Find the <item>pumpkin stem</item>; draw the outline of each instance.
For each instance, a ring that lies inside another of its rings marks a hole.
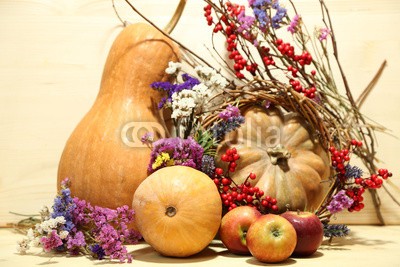
[[[173,30],[179,21],[183,11],[186,4],[187,0],[180,0],[180,1],[176,9],[174,14],[168,24],[165,26],[164,31],[168,33],[168,34],[172,33]]]
[[[169,217],[171,217],[175,216],[177,211],[175,207],[171,206],[168,206],[166,209],[166,210],[165,214]]]
[[[273,148],[269,148],[268,147],[267,152],[273,165],[277,165],[280,159],[288,159],[291,157],[291,153],[280,144]]]

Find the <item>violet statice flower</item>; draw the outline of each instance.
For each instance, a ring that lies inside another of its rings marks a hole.
[[[127,224],[133,221],[133,211],[126,205],[115,210],[107,208],[98,207],[94,207],[92,215],[94,223],[94,227],[93,231],[95,239],[101,247],[105,255],[110,257],[110,259],[117,259],[123,262],[132,262],[132,256],[128,253],[126,248],[123,244],[123,242],[130,242],[134,244],[133,237],[140,238],[140,234],[132,230],[128,230]]]
[[[358,178],[362,177],[363,173],[362,169],[356,166],[352,166],[349,164],[348,163],[345,167],[345,177],[349,179],[352,178]]]
[[[271,2],[271,0],[254,0],[256,1],[252,1],[252,3],[250,6],[252,7],[255,18],[256,18],[259,25],[260,29],[265,30],[267,27],[270,21],[270,20],[266,11],[266,9],[270,6]]]
[[[75,206],[74,210],[72,212],[73,222],[77,228],[81,226],[83,226],[87,225],[92,221],[92,217],[90,216],[93,211],[93,208],[90,203],[87,202],[76,197],[73,198],[73,199]]]
[[[52,230],[48,236],[44,236],[40,238],[40,242],[43,246],[43,248],[46,252],[50,252],[50,251],[59,247],[63,245],[63,243],[59,235],[58,235],[56,230]]]
[[[186,166],[194,168],[200,170],[201,168],[202,158],[204,150],[191,136],[186,139],[184,139],[177,137],[174,138],[166,138],[158,140],[153,143],[153,149],[151,153],[151,158],[150,162],[148,166],[148,172],[151,173],[161,168],[169,166],[178,165]]]
[[[117,259],[121,262],[125,262],[125,259],[129,264],[132,260],[132,255],[128,254],[126,248],[123,244],[121,240],[120,236],[115,228],[109,224],[104,224],[100,229],[100,230],[96,236],[96,238],[104,251],[105,255],[110,257],[110,259]]]
[[[105,253],[102,247],[98,244],[93,244],[95,245],[89,246],[90,251],[93,253],[96,258],[100,260],[104,259],[105,255]]]
[[[238,21],[240,25],[239,26],[237,29],[237,31],[241,33],[242,32],[247,32],[250,30],[254,23],[255,19],[254,17],[245,15],[245,11],[242,11],[238,16]]]
[[[83,232],[79,231],[74,234],[72,234],[70,233],[67,238],[67,248],[71,255],[78,255],[81,249],[82,248],[86,246],[86,243],[85,238]]]
[[[141,237],[140,233],[132,229],[128,229],[128,225],[133,221],[134,211],[125,205],[114,210],[95,206],[94,208],[87,202],[76,197],[72,199],[70,194],[69,185],[69,180],[62,181],[62,188],[55,200],[54,211],[50,216],[59,216],[52,218],[47,216],[47,208],[40,224],[36,224],[35,228],[29,230],[26,238],[19,243],[21,254],[27,251],[30,245],[35,246],[41,245],[47,252],[52,250],[62,252],[68,252],[73,255],[81,253],[85,254],[92,253],[92,256],[101,259],[107,256],[111,259],[117,259],[122,262],[132,262],[132,257],[123,244],[136,244]],[[67,222],[66,218],[70,217],[70,222],[73,227],[69,230],[65,226]]]
[[[220,118],[226,121],[231,118],[234,117],[239,117],[240,115],[240,111],[238,107],[233,105],[229,104],[225,109],[218,114],[219,118]]]
[[[330,35],[331,31],[331,30],[327,28],[324,28],[320,29],[318,33],[318,37],[319,41],[321,41],[326,40],[329,35]]]
[[[50,214],[51,218],[54,218],[62,216],[64,217],[66,222],[64,225],[63,229],[59,230],[64,230],[70,232],[73,228],[74,230],[75,226],[73,222],[73,217],[72,213],[75,208],[75,204],[71,195],[70,189],[67,187],[69,182],[69,179],[65,179],[62,184],[62,188],[59,194],[58,194],[54,200],[54,203],[52,207],[54,211]]]
[[[236,117],[232,117],[227,120],[223,120],[214,125],[211,129],[214,138],[219,141],[223,139],[226,134],[239,128],[241,124],[242,124],[246,121],[245,120],[243,116],[240,116]]]
[[[214,177],[215,171],[215,160],[213,156],[208,155],[204,155],[202,159],[202,162],[201,171],[206,174],[210,177]]]
[[[162,98],[160,102],[158,104],[158,108],[160,109],[164,107],[167,103],[171,103],[172,101],[172,95],[181,91],[185,89],[191,90],[189,89],[191,89],[196,85],[200,84],[200,81],[196,78],[189,75],[185,73],[186,74],[182,74],[182,77],[183,83],[177,84],[173,84],[169,82],[155,82],[150,85],[153,89],[158,90],[165,92],[167,96]]]
[[[290,24],[287,29],[291,34],[293,34],[297,31],[301,18],[298,14],[296,14],[291,21]]]
[[[275,15],[272,18],[272,26],[274,29],[278,29],[280,28],[280,24],[285,16],[286,16],[287,12],[287,10],[279,5],[279,1],[277,0],[272,4],[272,6],[276,11]]]
[[[340,190],[338,193],[333,196],[331,201],[327,207],[328,211],[333,214],[342,211],[343,209],[350,208],[354,202],[355,201],[348,196],[347,197],[345,190]]]
[[[147,132],[141,137],[141,141],[143,144],[150,145],[151,145],[154,140],[154,133],[152,132]]]
[[[350,230],[346,225],[342,224],[334,224],[332,225],[328,224],[324,224],[324,236],[329,238],[336,237],[343,237],[348,235],[350,231]]]

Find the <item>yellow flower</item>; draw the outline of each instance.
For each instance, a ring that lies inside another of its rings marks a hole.
[[[164,162],[166,166],[173,166],[174,164],[174,160],[170,158],[170,155],[168,153],[164,152],[163,152],[157,156],[153,164],[152,165],[152,169],[154,170],[158,168],[164,164]]]

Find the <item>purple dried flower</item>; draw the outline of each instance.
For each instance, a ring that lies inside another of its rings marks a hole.
[[[326,40],[329,35],[330,35],[331,31],[331,30],[327,28],[323,28],[319,30],[318,37],[319,41],[321,41]]]
[[[333,214],[342,211],[343,209],[350,208],[354,202],[355,201],[348,196],[347,197],[345,190],[340,190],[337,194],[333,196],[331,201],[327,207],[328,211]]]
[[[279,1],[277,0],[271,1],[273,0],[248,0],[249,4],[252,8],[258,23],[261,30],[266,30],[270,24],[273,28],[277,29],[280,28],[280,24],[287,13],[287,10],[279,5]],[[272,19],[269,17],[268,10],[271,10],[271,8],[276,10],[276,12]]]
[[[289,26],[288,26],[287,30],[293,34],[297,31],[298,27],[301,17],[297,14],[296,14],[291,21]]]
[[[226,121],[233,117],[238,117],[240,116],[240,112],[239,108],[230,104],[224,109],[226,110],[221,111],[218,116],[222,119]]]
[[[92,219],[93,218],[89,215],[93,212],[93,208],[90,203],[89,203],[84,200],[80,200],[79,198],[75,197],[73,200],[75,205],[75,209],[72,212],[73,223],[78,227],[83,226],[89,224]]]
[[[213,156],[208,155],[204,155],[202,159],[202,164],[201,171],[208,175],[208,176],[213,177],[215,173],[215,161]]]
[[[167,95],[167,96],[162,98],[160,102],[158,104],[158,108],[160,109],[164,107],[166,103],[171,103],[172,101],[172,95],[185,89],[191,89],[196,85],[200,84],[200,81],[196,78],[189,75],[185,73],[186,74],[182,74],[183,83],[179,84],[173,84],[169,82],[155,82],[150,85],[153,89],[163,91],[168,94]]]
[[[95,245],[89,246],[90,251],[94,254],[96,258],[100,260],[104,259],[105,255],[105,253],[102,247],[98,244],[93,244]]]
[[[62,230],[70,231],[75,228],[75,226],[73,222],[73,217],[72,213],[75,208],[75,205],[69,188],[67,187],[70,179],[66,178],[62,183],[62,188],[61,190],[54,200],[54,203],[52,207],[54,211],[50,214],[51,218],[54,218],[62,216],[65,218],[66,222]]]
[[[77,231],[73,237],[71,234],[68,235],[67,240],[67,248],[71,255],[77,255],[79,252],[81,248],[86,246],[86,243],[85,238],[83,232],[79,231],[78,232]]]
[[[280,24],[285,16],[286,16],[287,12],[287,10],[279,5],[279,4],[278,0],[276,0],[273,4],[272,6],[275,10],[276,8],[276,13],[272,18],[272,26],[275,30],[276,29],[280,28]]]
[[[54,211],[52,216],[58,215],[58,217],[49,219],[52,225],[55,221],[59,220],[56,226],[53,225],[49,226],[48,218],[32,230],[33,236],[37,236],[45,251],[49,251],[53,250],[63,252],[67,251],[71,254],[75,255],[80,253],[84,253],[92,252],[94,257],[102,260],[106,255],[111,259],[117,259],[122,262],[131,262],[132,258],[123,243],[133,244],[137,243],[141,236],[138,232],[132,229],[128,229],[128,226],[133,220],[134,211],[125,205],[114,210],[109,208],[93,207],[87,202],[76,197],[72,199],[70,193],[68,180],[62,183],[62,188],[54,201]],[[51,227],[51,231],[47,230],[43,232],[42,226],[46,228]],[[65,226],[69,221],[70,227]],[[28,249],[23,248],[22,253]],[[68,222],[67,218],[71,218]]]
[[[154,140],[154,133],[152,132],[146,132],[141,138],[141,142],[144,144],[150,145]]]
[[[223,120],[216,124],[211,128],[213,135],[216,140],[222,140],[226,134],[237,129],[242,124],[246,121],[245,120],[243,116],[239,116],[237,117],[233,117],[229,119],[226,121]]]
[[[45,251],[48,252],[58,247],[63,245],[63,243],[59,235],[58,235],[56,230],[52,230],[48,236],[43,236],[45,237],[40,238],[40,243],[42,244]]]
[[[253,25],[255,18],[251,16],[246,16],[244,11],[242,11],[238,16],[238,20],[240,24],[240,25],[237,30],[239,32],[249,31]]]
[[[191,167],[197,169],[201,169],[202,158],[204,149],[191,137],[184,139],[178,137],[174,138],[167,138],[161,139],[153,143],[153,149],[151,155],[151,159],[148,168],[149,174],[159,169],[167,166],[178,165],[186,166]]]
[[[352,178],[357,178],[362,177],[363,173],[362,169],[356,166],[352,166],[349,164],[348,163],[345,167],[345,177],[349,179]]]

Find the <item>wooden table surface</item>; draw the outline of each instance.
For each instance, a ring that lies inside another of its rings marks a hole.
[[[275,266],[283,266],[290,265],[311,267],[316,266],[322,267],[335,266],[363,267],[374,266],[396,267],[400,266],[400,226],[350,226],[351,233],[347,238],[335,238],[329,246],[326,240],[317,252],[311,258],[290,258],[286,261],[278,264],[272,264]],[[131,265],[140,267],[153,266],[199,266],[240,267],[247,266],[268,265],[259,262],[250,256],[237,256],[228,252],[219,241],[213,241],[210,246],[198,254],[189,258],[170,258],[161,256],[157,253],[148,245],[144,243],[136,245],[128,246],[128,251],[133,254],[134,259]],[[71,257],[62,256],[58,254],[43,254],[39,248],[26,255],[21,255],[16,252],[17,243],[23,236],[10,229],[0,229],[0,267],[56,266],[59,267],[63,266],[70,267],[111,265],[109,261],[101,261],[93,260],[83,256]]]

